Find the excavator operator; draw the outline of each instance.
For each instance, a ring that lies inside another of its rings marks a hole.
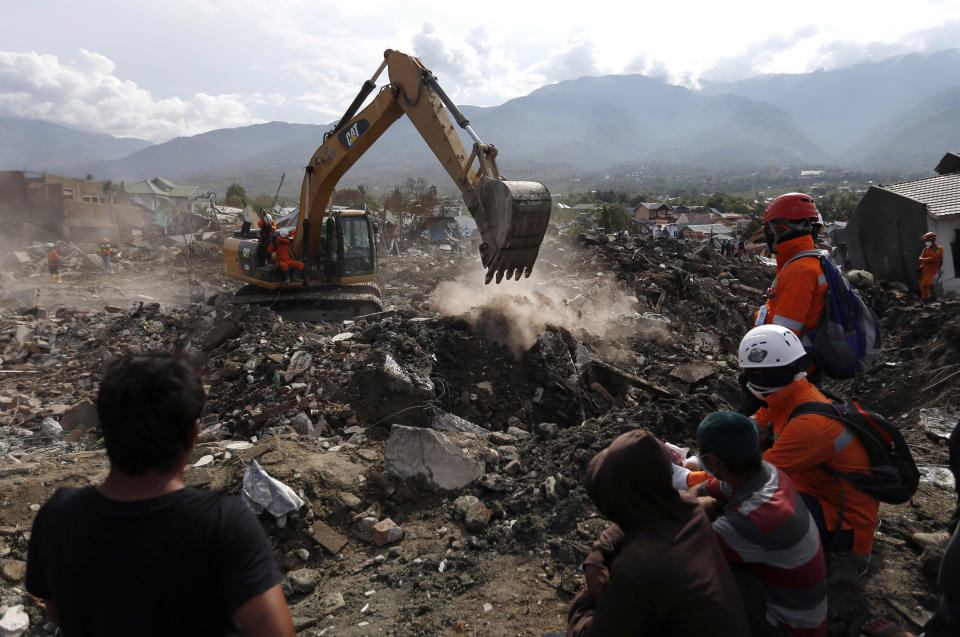
[[[303,261],[293,259],[290,252],[291,238],[296,231],[285,227],[276,232],[274,241],[269,244],[268,253],[276,253],[278,266],[284,274],[285,282],[290,282],[290,274],[289,270],[292,268],[300,271],[305,280],[305,271]]]

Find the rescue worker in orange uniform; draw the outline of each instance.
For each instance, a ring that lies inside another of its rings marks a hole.
[[[292,258],[290,253],[291,235],[289,228],[281,228],[276,234],[275,241],[270,245],[269,250],[271,253],[276,252],[278,265],[284,274],[285,282],[290,282],[290,274],[289,270],[292,268],[300,271],[304,280],[306,276],[303,262]]]
[[[765,460],[782,469],[790,476],[817,524],[825,550],[858,554],[870,554],[878,518],[879,501],[819,467],[824,464],[838,472],[859,472],[872,467],[866,449],[855,433],[837,420],[814,414],[803,414],[790,419],[790,415],[797,406],[805,402],[832,402],[805,378],[808,358],[795,332],[780,325],[767,325],[751,329],[740,342],[739,362],[746,375],[748,389],[766,404],[754,414]]]
[[[924,244],[924,248],[919,258],[919,284],[923,301],[928,301],[932,300],[931,288],[936,277],[942,267],[944,251],[942,247],[936,243],[936,234],[932,232],[928,232],[922,238]]]
[[[802,252],[815,250],[814,234],[822,220],[811,196],[800,193],[788,193],[775,199],[766,210],[763,219],[764,233],[769,249],[777,254],[777,268],[775,278],[769,289],[767,303],[756,313],[755,326],[771,324],[787,327],[802,339],[804,330],[815,328],[819,321],[824,305],[824,296],[827,286],[819,258],[800,258],[788,263],[793,257]]]
[[[55,249],[54,243],[47,243],[46,245],[47,249],[48,267],[51,282],[62,283],[62,278],[59,270],[61,257]]]

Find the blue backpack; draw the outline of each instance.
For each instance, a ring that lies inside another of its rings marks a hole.
[[[850,378],[869,371],[881,350],[881,333],[878,320],[870,307],[852,286],[846,276],[818,250],[801,251],[784,264],[784,269],[794,260],[805,257],[815,257],[819,259],[828,288],[825,294],[823,312],[816,327],[804,330],[801,341],[805,349],[827,375],[839,378]]]

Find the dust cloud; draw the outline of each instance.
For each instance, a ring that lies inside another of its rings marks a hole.
[[[518,358],[532,347],[549,325],[574,331],[583,330],[598,337],[620,337],[637,331],[630,320],[637,312],[639,304],[635,298],[619,287],[612,276],[597,277],[593,280],[581,278],[566,285],[538,272],[528,279],[485,285],[473,272],[439,284],[430,298],[431,308],[443,315],[465,317],[476,333],[505,346]]]

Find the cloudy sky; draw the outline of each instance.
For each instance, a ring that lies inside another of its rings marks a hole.
[[[396,1],[334,2],[297,0],[139,0],[135,2],[88,0],[0,0],[0,116],[42,119],[94,131],[159,141],[214,129],[275,120],[322,124],[336,120],[382,59],[383,49],[396,48],[419,56],[458,104],[493,106],[549,83],[590,75],[642,73],[695,88],[701,80],[739,79],[765,73],[790,73],[837,68],[914,52],[931,52],[960,46],[960,0],[806,0],[802,2],[679,0],[664,2],[488,0],[484,2]]]

